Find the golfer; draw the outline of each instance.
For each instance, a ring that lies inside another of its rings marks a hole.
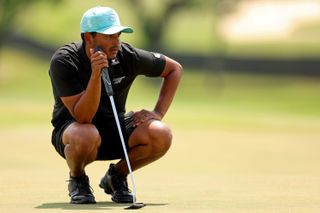
[[[136,48],[126,43],[120,42],[121,33],[133,33],[133,28],[121,25],[118,15],[114,9],[106,7],[94,7],[84,13],[80,25],[82,41],[69,44],[58,49],[54,54],[51,60],[49,73],[52,85],[55,102],[51,122],[54,128],[52,134],[52,143],[58,153],[65,159],[68,166],[70,179],[68,185],[69,195],[73,204],[87,204],[96,202],[90,186],[89,179],[85,171],[87,165],[98,160],[112,160],[119,159],[116,164],[110,164],[99,185],[106,193],[111,195],[113,201],[119,203],[132,203],[133,195],[128,188],[127,180],[128,170],[109,98],[105,90],[105,86],[101,78],[101,72],[103,68],[108,67],[114,94],[114,99],[133,172],[134,171],[162,157],[168,150],[171,144],[172,136],[170,128],[161,121],[165,115],[174,97],[182,72],[182,67],[178,62],[166,56]],[[150,77],[163,77],[163,82],[154,109],[143,109],[139,111],[126,113],[126,101],[130,87],[138,75],[144,75]],[[102,51],[95,51],[95,47],[100,47]]]

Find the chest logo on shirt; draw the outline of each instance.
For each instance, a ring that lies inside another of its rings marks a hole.
[[[154,57],[159,58],[162,56],[158,53],[153,53]]]
[[[121,77],[115,78],[114,77],[113,82],[114,84],[118,84],[122,82],[121,81],[126,77],[124,76]]]

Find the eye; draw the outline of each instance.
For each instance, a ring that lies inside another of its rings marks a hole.
[[[112,36],[112,38],[119,38],[121,33],[118,33],[110,36]]]

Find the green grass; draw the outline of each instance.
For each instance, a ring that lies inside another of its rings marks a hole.
[[[198,212],[255,212],[319,212],[320,208],[319,150],[320,144],[319,79],[303,77],[237,74],[225,73],[211,73],[198,70],[186,70],[175,99],[164,121],[170,125],[174,134],[173,144],[167,155],[162,159],[140,170],[135,173],[139,201],[148,204],[142,211],[155,213]],[[86,168],[98,204],[77,206],[68,204],[67,185],[68,172],[67,165],[54,150],[50,141],[52,127],[50,123],[53,101],[48,73],[49,60],[43,61],[38,58],[13,49],[3,49],[0,54],[0,136],[3,146],[0,152],[0,200],[1,212],[19,213],[26,212],[55,212],[59,211],[78,212],[106,211],[121,212],[126,205],[114,205],[98,186],[101,177],[105,172],[109,162],[96,162]],[[155,103],[160,83],[140,76],[134,84],[128,100],[128,110],[137,110],[143,107],[151,109]]]
[[[320,208],[319,150],[320,146],[320,79],[307,77],[237,74],[226,72],[219,73],[186,69],[177,94],[171,107],[164,120],[172,129],[174,136],[173,144],[167,155],[162,159],[140,170],[135,173],[139,201],[148,204],[142,211],[155,213],[160,212],[174,213],[179,212],[238,212],[262,212],[319,212]],[[77,206],[68,204],[67,186],[68,170],[66,164],[55,152],[50,141],[52,127],[50,123],[53,104],[53,100],[48,73],[49,60],[44,60],[17,50],[7,48],[0,51],[0,138],[3,145],[0,151],[0,200],[1,212],[7,213],[30,212],[85,212],[102,211],[123,212],[124,205],[114,205],[98,186],[100,178],[104,174],[109,162],[99,162],[91,164],[87,170],[98,204]],[[122,23],[130,23],[136,30],[135,36],[127,39],[137,44],[143,44],[143,36],[139,32],[139,26],[133,15],[122,2],[114,1],[80,1],[70,0],[59,6],[37,5],[26,9],[19,19],[20,32],[32,36],[41,42],[60,45],[78,38],[79,15],[90,6],[99,4],[115,6],[123,16]],[[134,84],[128,100],[127,110],[153,109],[160,85],[159,81],[139,77]],[[206,28],[204,34],[190,35],[185,23],[180,23],[188,14],[181,13],[173,20],[179,24],[169,23],[169,29],[174,29],[177,25],[177,34],[165,35],[172,46],[177,45],[177,50],[190,51],[190,41],[195,41],[201,49],[210,52],[211,43],[207,48],[202,46],[210,40],[210,29]],[[317,54],[317,44],[305,47],[303,43],[294,47],[290,44],[280,43],[261,47],[261,52],[267,51],[268,55],[283,56],[289,46],[293,58],[300,49],[304,56],[313,51]],[[254,51],[257,46],[247,47],[240,45],[228,53],[244,54],[244,49],[249,53],[261,54]],[[190,24],[190,28],[195,29],[200,19],[186,18]],[[210,15],[205,15],[202,28],[209,23]]]
[[[288,126],[292,125],[292,119],[300,119],[305,122],[310,121],[309,127],[316,125],[320,117],[320,108],[319,79],[314,78],[291,76],[251,75],[247,74],[213,73],[201,71],[186,70],[172,108],[168,114],[168,120],[180,121],[183,126],[192,126],[193,122],[186,121],[203,121],[200,127],[205,126],[215,127],[220,125],[227,126],[236,126],[245,123],[249,127],[254,126],[273,125],[269,120],[288,120]],[[0,64],[1,68],[0,78],[1,112],[4,112],[1,118],[0,126],[44,122],[50,118],[53,102],[53,98],[51,94],[51,86],[48,74],[49,60],[43,61],[34,57],[15,50],[6,49],[2,51]],[[150,80],[140,76],[134,84],[128,100],[128,110],[139,110],[142,104],[147,108],[152,109],[157,98],[160,82],[156,80]],[[19,63],[15,63],[16,58],[19,58]],[[20,68],[23,63],[23,69]]]
[[[148,212],[199,212],[203,213],[212,212],[318,212],[320,208],[319,201],[319,173],[318,166],[320,161],[318,153],[319,147],[319,133],[307,134],[297,131],[293,133],[289,132],[261,132],[243,131],[237,132],[222,130],[185,130],[181,127],[174,130],[174,143],[168,154],[162,159],[136,172],[135,176],[139,202],[144,202],[148,205],[142,210]],[[68,205],[67,184],[68,173],[66,164],[55,152],[50,143],[50,128],[45,125],[41,126],[22,127],[0,131],[2,140],[11,141],[0,152],[0,163],[2,174],[0,178],[1,183],[0,187],[2,194],[0,201],[2,212],[55,212],[59,211],[78,212],[106,211],[121,212],[126,205],[117,205],[110,202],[110,198],[97,186],[109,162],[99,162],[91,164],[87,170],[98,205]],[[17,149],[23,150],[22,154],[17,153]]]

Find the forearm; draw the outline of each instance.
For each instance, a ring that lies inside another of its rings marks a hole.
[[[91,75],[86,89],[77,95],[65,97],[61,97],[62,101],[76,121],[80,123],[91,123],[91,122],[97,111],[100,103],[101,93],[101,71],[103,67],[108,67],[108,63],[107,56],[103,52],[99,51],[95,51],[90,47],[88,55],[90,59],[91,63]]]
[[[154,109],[154,111],[160,115],[162,119],[168,110],[172,102],[176,92],[179,83],[181,78],[182,72],[182,68],[178,67],[180,68],[171,72],[165,77],[162,85],[160,91],[159,97],[156,105]]]
[[[91,123],[92,120],[98,109],[100,100],[101,92],[101,79],[99,78],[90,78],[89,82],[86,89],[79,99],[76,103],[73,110],[74,114],[74,117],[78,122],[83,123]]]

